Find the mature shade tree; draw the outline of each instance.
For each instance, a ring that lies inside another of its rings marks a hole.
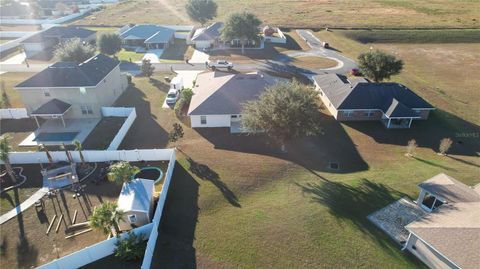
[[[322,132],[319,122],[319,116],[318,93],[312,87],[308,87],[295,80],[291,82],[279,82],[267,88],[265,92],[261,94],[257,100],[248,102],[244,105],[242,115],[242,123],[244,128],[251,133],[264,132],[269,136],[278,141],[282,146],[282,150],[285,150],[285,142],[295,137],[316,135]]]
[[[107,175],[109,181],[114,182],[118,184],[122,184],[125,182],[129,182],[131,181],[133,176],[141,170],[138,167],[130,165],[130,163],[125,161],[121,161],[111,165],[110,167],[110,171]]]
[[[117,204],[110,202],[105,202],[100,205],[95,207],[92,215],[90,218],[90,226],[97,229],[101,230],[106,235],[110,235],[112,227],[115,231],[117,237],[120,233],[119,223],[121,219],[122,220],[125,215],[123,211],[117,209]]]
[[[250,13],[245,11],[241,13],[234,13],[229,16],[226,21],[224,26],[221,31],[221,36],[224,41],[230,41],[234,39],[238,39],[241,41],[242,49],[242,55],[244,52],[244,47],[248,40],[258,40],[259,28],[261,21],[252,13]]]
[[[211,0],[189,0],[185,6],[188,16],[194,21],[199,22],[202,26],[208,21],[212,19],[217,16],[217,5],[215,1]]]
[[[54,55],[57,60],[62,61],[79,62],[83,62],[88,59],[95,55],[96,49],[91,44],[85,43],[80,39],[76,38],[65,42],[60,43],[56,48],[54,52]]]
[[[143,59],[142,61],[141,70],[142,74],[150,79],[153,74],[155,67],[152,65],[150,60],[148,59]]]
[[[97,45],[101,53],[108,55],[114,55],[120,51],[122,43],[121,39],[119,35],[114,33],[106,33],[108,34],[103,34],[98,38]]]
[[[359,54],[358,61],[361,72],[369,78],[376,82],[380,82],[384,80],[384,79],[388,79],[393,75],[399,74],[403,67],[403,61],[398,59],[394,56],[378,50],[365,53]]]
[[[10,137],[6,135],[0,137],[0,160],[3,161],[6,169],[6,171],[9,175],[13,183],[16,183],[16,177],[15,175],[9,159],[9,154],[11,150],[10,141],[9,142]]]

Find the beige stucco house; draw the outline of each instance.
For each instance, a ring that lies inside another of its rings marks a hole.
[[[19,93],[29,115],[33,117],[52,118],[57,118],[63,120],[70,119],[93,118],[101,118],[101,108],[107,106],[111,106],[127,87],[128,83],[125,75],[121,74],[119,66],[120,62],[105,55],[99,54],[82,63],[68,62],[57,62],[14,87]]]

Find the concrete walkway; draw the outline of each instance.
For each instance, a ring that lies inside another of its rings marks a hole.
[[[0,62],[1,65],[6,64],[24,64],[24,62],[26,58],[26,56],[24,52],[17,54],[9,58],[4,61]]]
[[[142,59],[146,59],[150,60],[151,63],[160,63],[160,58],[164,51],[165,50],[159,49],[156,49],[152,50],[148,50],[145,54]]]
[[[0,225],[13,218],[33,205],[36,201],[40,200],[43,196],[47,194],[49,189],[47,187],[43,187],[36,192],[26,200],[20,204],[20,205],[6,213],[1,216],[0,217]]]
[[[202,51],[197,50],[195,49],[193,54],[189,61],[189,62],[193,64],[198,63],[206,64],[204,63],[209,60],[209,55],[206,53]]]

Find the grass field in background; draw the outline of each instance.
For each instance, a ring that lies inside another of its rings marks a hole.
[[[415,28],[419,27],[436,28],[448,27],[463,28],[480,28],[480,2],[468,0],[426,0],[422,1],[408,0],[369,0],[361,1],[341,0],[331,1],[315,0],[311,1],[267,0],[245,0],[241,1],[217,0],[218,6],[218,20],[224,20],[231,12],[246,10],[256,13],[265,24],[288,27],[372,27]],[[123,26],[129,23],[184,24],[192,24],[191,20],[187,16],[184,7],[187,0],[161,0],[157,1],[139,0],[127,0],[114,5],[107,5],[105,9],[79,20],[75,24]]]
[[[447,30],[442,30],[358,30],[342,31],[343,34],[350,38],[363,43],[480,43],[480,29],[451,30]]]

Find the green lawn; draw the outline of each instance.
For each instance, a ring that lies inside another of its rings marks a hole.
[[[0,83],[4,84],[9,101],[10,105],[8,107],[18,108],[20,107],[24,107],[23,103],[21,99],[20,95],[17,90],[14,89],[14,86],[34,75],[34,73],[3,73],[5,74],[0,74]]]
[[[175,39],[175,43],[171,45],[166,49],[164,51],[160,58],[160,62],[171,63],[175,63],[184,62],[185,58],[186,57],[190,59],[193,53],[193,48],[190,46],[186,45],[186,41],[183,39]]]
[[[429,121],[416,123],[411,130],[387,130],[379,123],[339,124],[326,115],[322,121],[326,133],[320,137],[294,140],[288,147],[288,153],[281,153],[276,146],[268,146],[264,137],[230,135],[226,129],[193,130],[184,124],[185,137],[175,145],[182,151],[177,154],[178,160],[167,200],[162,227],[153,262],[154,268],[266,268],[424,268],[421,263],[404,252],[385,235],[366,220],[367,215],[403,196],[416,197],[418,193],[417,184],[442,171],[470,185],[478,183],[479,160],[475,153],[480,146],[476,139],[462,139],[462,145],[455,138],[451,158],[435,155],[440,138],[448,136],[453,137],[455,131],[448,128],[436,112]],[[147,78],[134,78],[135,86],[131,88],[118,100],[117,105],[134,105],[137,109],[138,118],[120,147],[127,149],[140,148],[163,148],[169,146],[168,135],[173,123],[178,121],[171,110],[161,108],[168,86],[162,78],[173,74],[157,73],[150,82]],[[406,142],[414,137],[420,145],[416,159],[404,157]],[[326,167],[331,161],[340,162],[341,171],[331,171]]]
[[[266,24],[287,27],[351,27],[406,28],[437,28],[441,27],[470,28],[478,28],[480,24],[480,2],[469,0],[426,0],[422,1],[408,0],[375,0],[355,1],[347,0],[325,1],[299,1],[281,0],[277,1],[255,0],[234,1],[230,0],[217,0],[218,6],[218,20],[224,20],[232,12],[242,10],[253,12]],[[116,26],[120,27],[129,23],[184,24],[192,23],[186,13],[184,7],[187,0],[163,0],[159,1],[137,0],[131,0],[108,6],[104,9],[75,22],[80,25],[97,25]]]
[[[144,53],[137,53],[133,51],[128,51],[124,49],[122,49],[117,55],[119,60],[122,61],[130,61],[134,62],[141,61],[144,55]]]

